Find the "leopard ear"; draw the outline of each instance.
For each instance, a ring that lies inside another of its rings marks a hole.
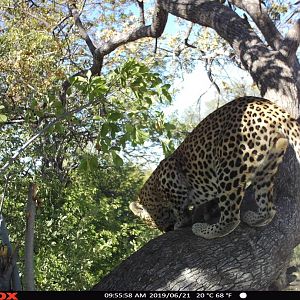
[[[130,203],[129,207],[132,212],[137,216],[143,219],[148,218],[149,216],[149,214],[142,204],[137,201],[134,201]]]

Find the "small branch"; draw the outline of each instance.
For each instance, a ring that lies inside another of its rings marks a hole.
[[[207,74],[208,77],[213,86],[215,87],[218,93],[219,96],[222,93],[221,92],[219,87],[212,76],[212,67],[213,59],[206,59],[205,62],[205,67]],[[217,108],[219,107],[219,97],[218,98],[218,104],[217,102],[218,107]]]
[[[300,19],[298,19],[296,23],[294,25],[288,32],[286,36],[281,45],[280,51],[288,60],[291,64],[296,58],[296,53],[299,46],[300,40]]]
[[[155,44],[153,53],[156,54],[157,53],[158,45],[158,40],[156,37],[155,42]]]
[[[23,10],[22,12],[37,20],[41,23],[47,28],[51,28],[50,24],[46,21],[38,16],[35,15],[27,11]]]
[[[196,49],[197,47],[190,44],[189,44],[188,40],[193,28],[193,25],[195,24],[191,23],[186,34],[186,38],[184,40],[186,46],[192,48]]]
[[[144,4],[143,0],[136,0],[137,4],[139,8],[140,14],[140,24],[141,26],[145,26],[145,21],[144,8]]]
[[[38,8],[40,7],[35,3],[35,2],[31,0],[27,0],[28,4],[31,4],[31,6],[29,6],[30,8],[34,6]]]
[[[102,44],[99,48],[96,49],[96,54],[97,58],[102,58],[106,55],[110,53],[120,46],[127,43],[135,41],[142,38],[149,37],[157,38],[161,36],[164,30],[165,26],[167,22],[168,13],[161,6],[162,0],[157,0],[154,13],[153,15],[152,24],[147,26],[143,26],[133,30],[127,34],[121,34],[107,42]]]
[[[52,30],[52,34],[55,35],[55,31],[58,27],[59,28],[59,32],[58,33],[62,30],[60,27],[65,21],[71,17],[71,14],[68,15],[62,19],[54,26]]]
[[[34,230],[36,211],[36,205],[37,187],[35,183],[30,183],[29,186],[27,203],[26,216],[27,217],[26,221],[25,244],[24,256],[25,256],[24,276],[25,286],[24,291],[35,291],[34,268]]]
[[[79,31],[79,33],[82,39],[84,39],[92,55],[96,54],[95,53],[96,48],[94,44],[86,30],[83,25],[80,18],[81,12],[79,12],[76,6],[76,1],[72,0],[68,2],[70,3],[69,4],[70,14],[73,16],[75,24],[77,27]]]

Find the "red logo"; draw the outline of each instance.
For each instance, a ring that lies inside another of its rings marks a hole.
[[[8,293],[2,292],[0,292],[0,300],[18,300],[17,293],[13,293],[7,292]]]

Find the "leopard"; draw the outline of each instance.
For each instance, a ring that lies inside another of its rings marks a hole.
[[[195,127],[173,153],[161,161],[140,190],[136,201],[131,202],[129,206],[132,212],[143,220],[149,225],[165,232],[182,228],[190,225],[194,234],[205,239],[213,239],[228,235],[239,225],[241,221],[253,227],[259,227],[268,225],[277,213],[273,199],[274,178],[288,146],[291,145],[300,164],[300,128],[296,119],[283,109],[270,100],[259,97],[249,96],[244,96],[227,103],[210,114]],[[220,215],[216,223],[198,222],[190,224],[192,210],[212,200],[216,200]],[[256,203],[256,211],[249,210],[241,215],[240,208],[246,190],[250,185],[253,189]]]

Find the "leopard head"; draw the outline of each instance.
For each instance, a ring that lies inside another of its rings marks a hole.
[[[174,228],[175,221],[170,221],[172,220],[171,215],[169,209],[156,207],[156,209],[150,206],[147,208],[141,203],[139,197],[137,201],[135,201],[131,202],[129,206],[130,210],[137,216],[143,220],[147,225],[153,228],[157,228],[161,231],[165,232],[173,230]]]

